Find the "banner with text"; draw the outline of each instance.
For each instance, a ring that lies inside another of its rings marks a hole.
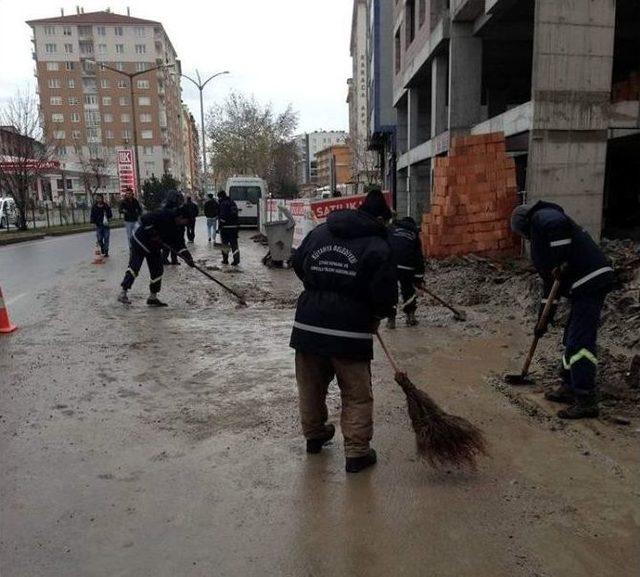
[[[131,188],[137,196],[138,193],[136,186],[135,178],[134,155],[134,151],[131,149],[122,149],[117,151],[117,162],[120,192],[124,193],[127,188]]]

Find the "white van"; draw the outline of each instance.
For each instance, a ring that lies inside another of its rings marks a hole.
[[[267,194],[267,186],[266,181],[261,178],[254,176],[234,176],[227,179],[225,191],[230,198],[236,202],[239,210],[239,225],[244,226],[257,227],[259,223],[259,202],[261,198],[266,198]]]
[[[12,197],[0,197],[0,228],[8,228],[8,225],[12,224],[15,225],[17,221],[17,212],[15,202]]]

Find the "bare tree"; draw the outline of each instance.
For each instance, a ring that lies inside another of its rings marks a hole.
[[[375,152],[368,150],[366,139],[356,136],[355,138],[350,135],[346,142],[350,148],[352,159],[352,166],[353,178],[357,186],[362,183],[364,187],[370,185],[377,184],[381,184],[381,178],[377,155]]]
[[[83,152],[78,155],[78,159],[82,172],[81,178],[87,195],[87,203],[91,205],[95,195],[100,188],[105,188],[113,174],[112,170],[115,166],[115,160],[113,156],[106,147],[103,147],[101,154],[97,156],[93,154],[88,155]]]
[[[27,225],[27,211],[39,178],[52,169],[55,147],[51,138],[46,138],[41,127],[37,98],[32,93],[19,93],[6,102],[0,110],[0,188],[13,195],[18,213],[18,229],[26,230]]]

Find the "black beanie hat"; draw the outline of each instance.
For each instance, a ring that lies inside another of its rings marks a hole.
[[[386,221],[391,219],[392,213],[387,204],[381,190],[376,188],[371,190],[368,194],[362,205],[358,209],[376,218],[381,218]]]

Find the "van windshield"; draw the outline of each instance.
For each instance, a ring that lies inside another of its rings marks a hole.
[[[246,186],[232,185],[229,190],[229,195],[232,200],[237,201],[247,201],[253,204],[257,204],[259,199],[261,198],[261,188],[258,186]]]

